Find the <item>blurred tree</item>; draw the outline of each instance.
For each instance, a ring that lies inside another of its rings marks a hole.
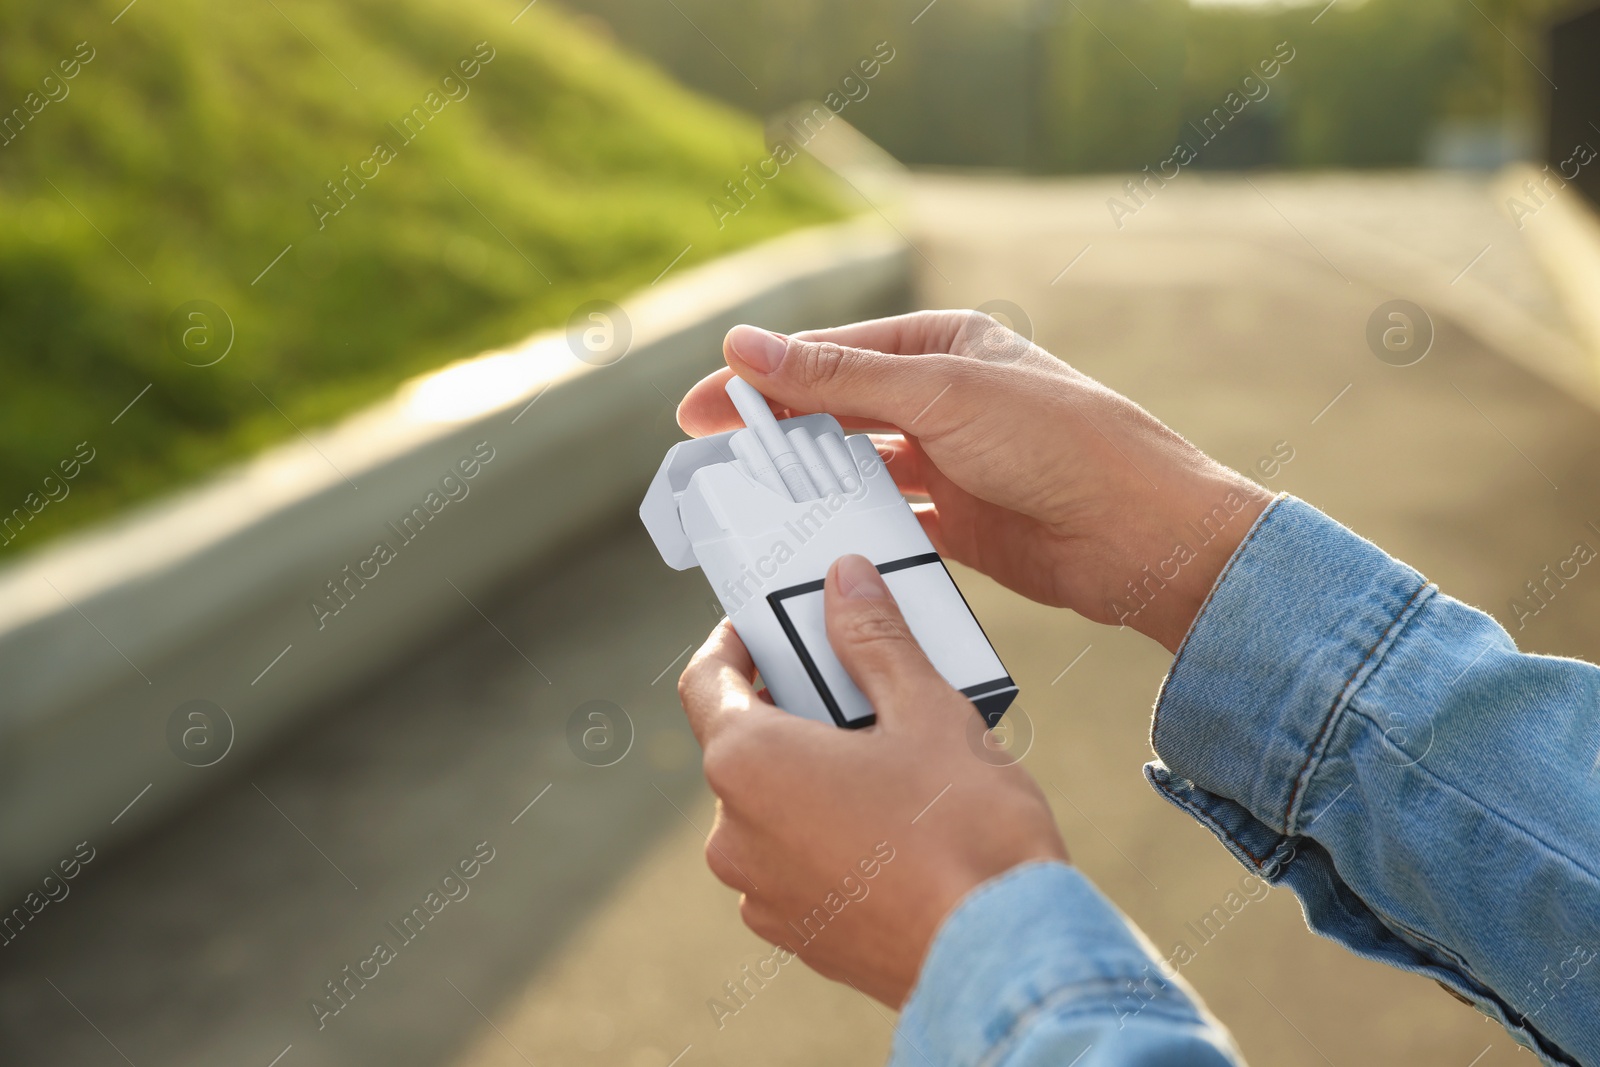
[[[894,0],[889,4],[855,5],[826,0],[775,5],[755,0],[565,0],[608,21],[619,37],[693,84],[746,109],[771,113],[799,99],[820,97],[863,51],[880,38],[892,41],[899,54],[868,102],[845,116],[906,162],[958,166],[1019,166],[1053,172],[1135,169],[1166,158],[1179,131],[1210,112],[1281,41],[1290,41],[1297,54],[1263,106],[1246,109],[1228,135],[1207,146],[1198,166],[1396,166],[1417,162],[1438,123],[1453,120],[1531,129],[1548,100],[1539,35],[1550,19],[1593,0],[1341,0],[1326,10],[1322,2],[1195,7],[1182,0]],[[734,62],[749,72],[759,89],[733,68]]]
[[[1185,0],[1041,0],[1037,31],[1044,39],[1045,76],[1041,79],[1040,124],[1041,145],[1032,158],[1040,169],[1066,171],[1135,170],[1163,159],[1172,151],[1184,101],[1185,36],[1190,9]]]

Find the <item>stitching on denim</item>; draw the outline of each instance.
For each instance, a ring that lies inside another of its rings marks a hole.
[[[1179,807],[1216,834],[1230,842],[1251,861],[1257,872],[1261,872],[1272,855],[1290,838],[1286,835],[1280,835],[1265,857],[1259,857],[1230,831],[1219,823],[1205,810],[1181,797],[1165,784],[1150,778],[1151,784],[1156,788],[1166,794],[1172,803]]]
[[[1541,1050],[1556,1050],[1550,1055],[1560,1063],[1576,1063],[1565,1058],[1565,1053],[1541,1031],[1528,1024],[1529,1017],[1521,1014],[1498,994],[1477,978],[1471,967],[1451,950],[1390,915],[1379,913],[1363,898],[1363,902],[1385,926],[1397,927],[1441,955],[1443,960],[1428,960],[1429,964],[1458,978],[1466,977],[1489,991],[1488,1001],[1502,1026],[1509,1031],[1523,1033]],[[1179,796],[1165,784],[1149,776],[1150,783],[1168,797],[1170,801],[1219,835],[1229,840],[1255,864],[1258,872],[1262,869],[1263,861],[1257,857],[1236,838],[1201,809]],[[1285,836],[1273,848],[1274,853],[1289,838]],[[1412,944],[1411,949],[1426,957],[1426,953]]]
[[[1415,591],[1378,637],[1368,648],[1365,654],[1337,693],[1297,775],[1285,808],[1282,823],[1288,833],[1292,827],[1291,817],[1301,790],[1309,780],[1321,746],[1338,714],[1354,695],[1353,685],[1379,648],[1383,647],[1390,633],[1403,624],[1410,621],[1412,607],[1423,593],[1434,586],[1425,580]]]
[[[1280,493],[1263,511],[1221,572],[1208,593],[1178,649],[1167,675],[1169,681],[1176,673],[1194,635],[1212,603],[1214,598],[1235,565],[1242,557],[1247,547],[1264,526],[1279,504],[1289,497],[1289,493]],[[1152,752],[1155,748],[1155,738],[1159,725],[1160,716],[1168,695],[1168,688],[1164,683],[1153,713],[1150,740]]]
[[[1458,976],[1469,978],[1478,985],[1488,990],[1488,985],[1478,978],[1466,960],[1449,947],[1396,918],[1385,910],[1380,910],[1362,897],[1363,903],[1384,925],[1417,941],[1423,947],[1409,946],[1423,956],[1427,950],[1437,954],[1439,958],[1432,961],[1438,968],[1459,971]]]
[[[1553,1050],[1550,1057],[1562,1063],[1569,1063],[1565,1052],[1540,1030],[1530,1024],[1532,1018],[1514,1007],[1509,1000],[1478,977],[1469,964],[1452,950],[1391,916],[1372,909],[1381,921],[1415,938],[1441,955],[1443,960],[1428,960],[1429,964],[1458,980],[1465,979],[1478,988],[1469,988],[1462,994],[1474,999],[1473,1006],[1486,1015],[1492,1010],[1496,1019],[1507,1031],[1525,1035],[1541,1049]],[[1425,958],[1427,954],[1414,946],[1408,946]],[[1444,984],[1438,975],[1429,974],[1437,983]]]

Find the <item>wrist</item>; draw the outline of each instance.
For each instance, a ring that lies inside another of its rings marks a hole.
[[[1144,634],[1175,653],[1236,550],[1274,497],[1248,478],[1224,468],[1192,485],[1164,511],[1164,517],[1150,539],[1152,560],[1140,562],[1133,577],[1124,584],[1112,601],[1113,621]]]

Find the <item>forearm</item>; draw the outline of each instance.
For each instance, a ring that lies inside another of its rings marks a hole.
[[[1157,707],[1152,740],[1161,761],[1146,769],[1157,788],[1212,829],[1245,865],[1300,895],[1313,929],[1360,952],[1431,977],[1478,1005],[1551,1062],[1600,1059],[1600,1029],[1590,1009],[1600,998],[1600,775],[1592,774],[1600,738],[1600,671],[1585,663],[1519,654],[1509,636],[1486,615],[1438,593],[1423,577],[1299,501],[1286,497],[1267,511],[1234,556],[1179,651]]]
[[[975,889],[946,920],[930,948],[917,985],[905,1007],[895,1039],[893,1067],[940,1067],[981,1063],[1007,1067],[1167,1067],[1225,1067],[1242,1063],[1226,1032],[1205,1013],[1182,980],[1166,978],[1148,944],[1080,872],[1062,863],[1021,866]]]

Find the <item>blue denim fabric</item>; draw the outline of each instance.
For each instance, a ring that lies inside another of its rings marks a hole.
[[[1522,654],[1492,618],[1438,592],[1422,576],[1301,501],[1282,496],[1260,518],[1221,576],[1176,656],[1157,703],[1147,777],[1162,795],[1206,825],[1249,870],[1298,894],[1310,928],[1361,955],[1427,976],[1474,1004],[1549,1063],[1600,1064],[1600,668],[1572,660]],[[1067,1050],[1095,1044],[1089,1063],[1230,1063],[1226,1039],[1173,984],[1160,1002],[1129,1020],[1093,978],[1138,979],[1158,966],[1131,928],[1081,880],[1038,866],[1019,869],[976,891],[944,922],[902,1020],[894,1063],[1068,1064]],[[993,904],[1010,908],[1010,918],[989,914]]]
[[[1227,1067],[1241,1062],[1225,1030],[1203,1010],[1185,982],[1163,977],[1151,946],[1078,870],[1058,862],[1021,865],[973,890],[942,926],[924,962],[919,982],[902,1015],[894,1043],[892,1067],[935,1067],[982,1064],[1111,1067],[1178,1064],[1196,1067]]]

